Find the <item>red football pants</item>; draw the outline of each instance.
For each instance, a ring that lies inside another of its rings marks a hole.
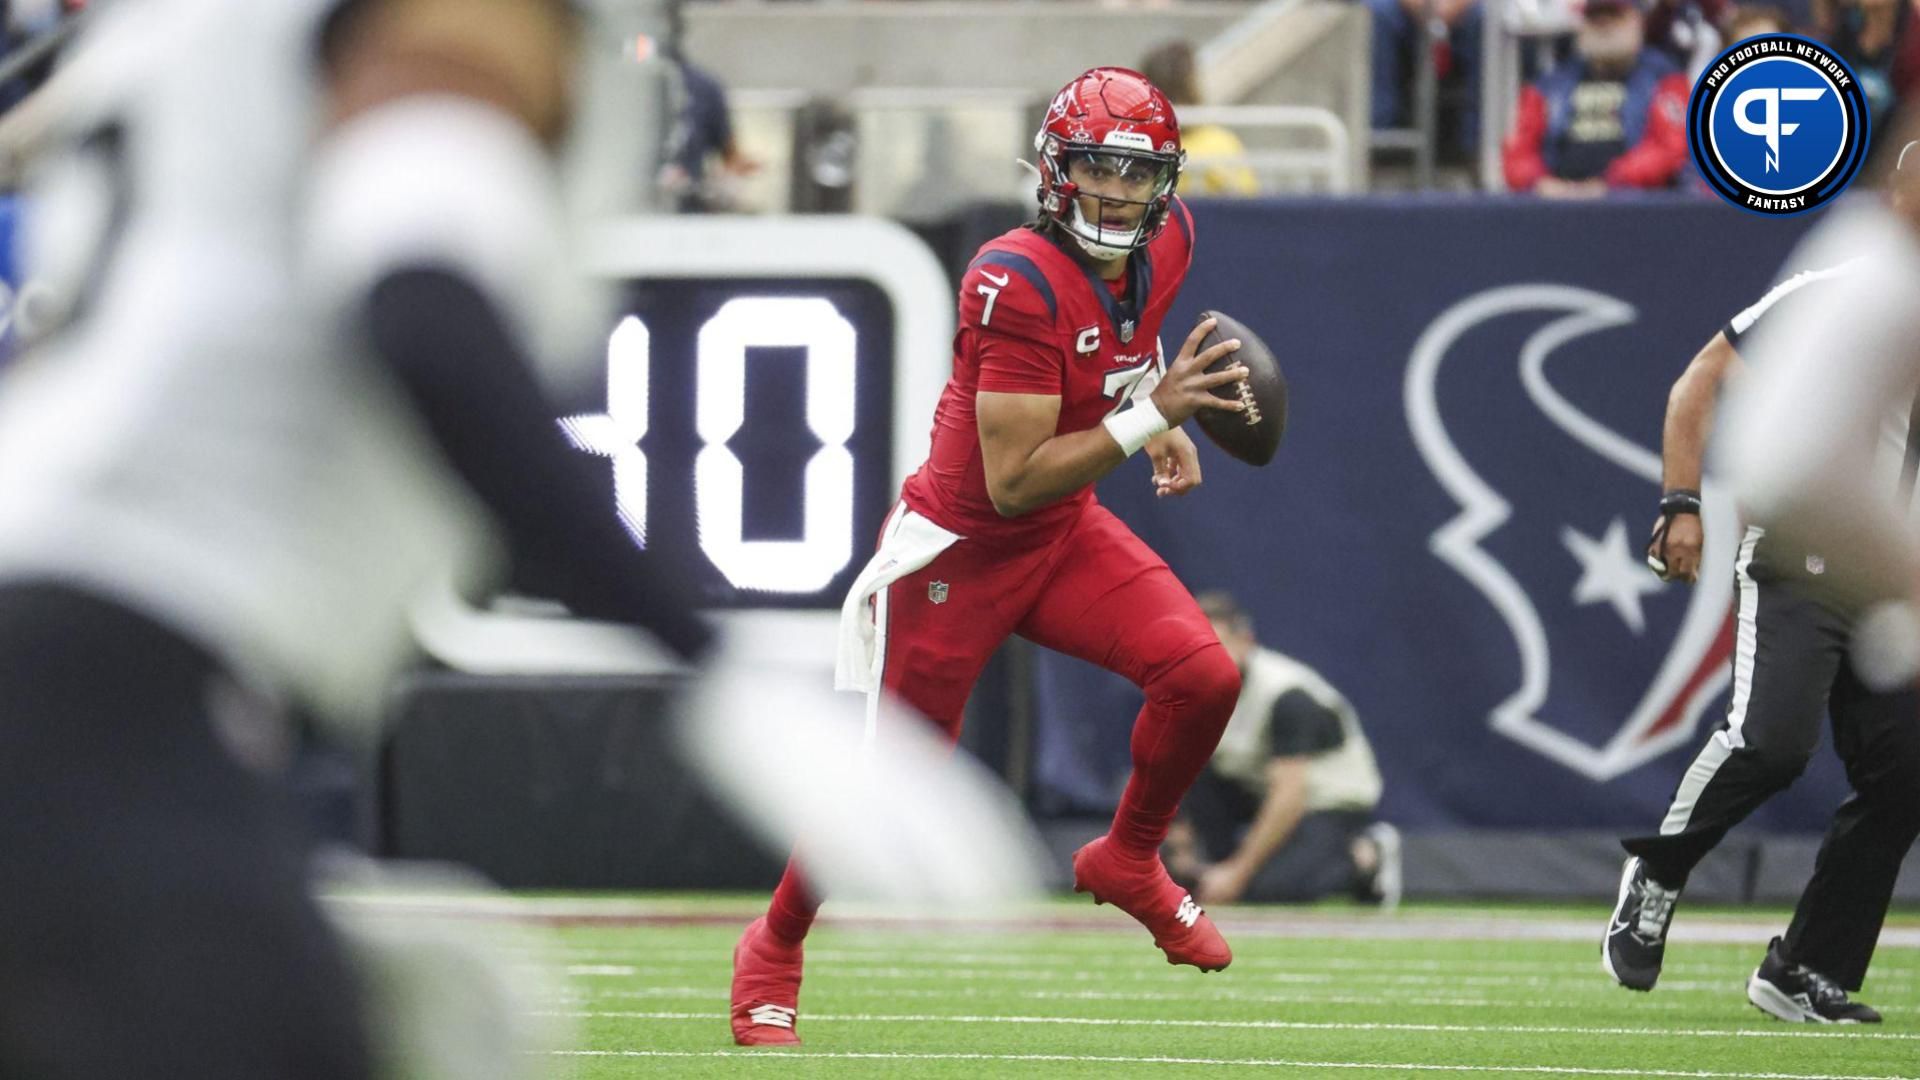
[[[967,696],[991,654],[1011,633],[1122,675],[1141,687],[1147,699],[1136,719],[1130,746],[1134,767],[1109,833],[1118,847],[1144,857],[1158,851],[1182,797],[1208,762],[1234,709],[1240,687],[1240,675],[1191,595],[1161,559],[1105,508],[1094,502],[1064,534],[1044,546],[1006,547],[963,538],[921,570],[903,577],[876,598],[876,617],[884,622],[882,684],[889,693],[917,709],[957,742]],[[806,933],[819,902],[791,862],[769,908],[768,927],[781,938],[796,942]]]
[[[1006,547],[969,539],[958,540],[926,567],[895,582],[876,606],[885,623],[882,683],[889,693],[918,710],[957,741],[967,697],[992,653],[1012,634],[1123,675],[1144,690],[1198,651],[1217,645],[1217,637],[1190,594],[1161,559],[1109,510],[1094,502],[1062,536],[1041,546]]]

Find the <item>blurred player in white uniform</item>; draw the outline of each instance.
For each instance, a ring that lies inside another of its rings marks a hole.
[[[608,511],[593,460],[567,450],[530,361],[559,330],[541,297],[560,275],[554,149],[567,130],[578,23],[562,0],[149,0],[108,8],[54,87],[61,138],[34,185],[26,260],[56,290],[55,318],[0,384],[0,956],[0,1077],[357,1078],[371,1069],[354,982],[309,895],[297,837],[272,782],[237,763],[220,735],[298,704],[344,730],[370,733],[388,680],[409,656],[408,605],[437,582],[481,583],[509,549],[574,569],[561,599],[576,613],[646,626],[683,657],[701,653],[708,635],[675,584],[685,575],[654,571]]]
[[[1920,380],[1920,218],[1920,122],[1909,122],[1898,136],[1902,142],[1884,201],[1854,200],[1811,233],[1793,259],[1855,260],[1857,286],[1828,303],[1797,312],[1756,345],[1771,358],[1734,402],[1719,460],[1734,478],[1744,510],[1776,516],[1799,541],[1844,554],[1838,566],[1829,554],[1827,584],[1850,600],[1866,603],[1912,601],[1920,594],[1920,556],[1907,505],[1875,488],[1871,466],[1876,445],[1869,439],[1834,439],[1830,432],[1871,429],[1890,402],[1912,401]],[[1883,681],[1901,679],[1905,651],[1895,646],[1903,616],[1887,606],[1876,636],[1889,645]]]
[[[1804,559],[1806,575],[1796,584],[1831,610],[1853,617],[1845,651],[1859,683],[1909,703],[1920,657],[1920,550],[1914,534],[1915,474],[1920,466],[1920,293],[1920,143],[1906,141],[1898,157],[1884,204],[1862,199],[1835,213],[1809,237],[1794,260],[1815,265],[1847,264],[1845,284],[1783,314],[1754,339],[1749,383],[1731,409],[1722,456],[1745,515],[1795,549],[1818,553]],[[1914,788],[1914,733],[1920,719],[1909,706],[1903,721],[1868,728],[1870,741],[1846,748],[1849,777],[1858,793],[1842,806],[1819,856],[1810,895],[1825,881],[1832,896],[1819,913],[1829,922],[1805,950],[1835,952],[1845,959],[1834,975],[1848,988],[1859,988],[1898,869],[1920,827],[1920,796]],[[1773,954],[1749,982],[1749,997],[1762,1009],[1787,1019],[1828,1019],[1819,997],[1769,992]],[[1882,433],[1890,406],[1907,413],[1898,483],[1889,483]],[[1797,953],[1782,958],[1788,967],[1817,960]],[[1793,931],[1810,920],[1804,902]],[[1836,741],[1850,733],[1836,721]]]
[[[1911,508],[1874,485],[1874,439],[1836,439],[1836,431],[1872,431],[1890,402],[1910,402],[1920,388],[1920,160],[1919,125],[1909,123],[1884,204],[1860,200],[1835,213],[1807,239],[1795,262],[1857,260],[1855,284],[1830,302],[1795,313],[1754,346],[1768,358],[1733,407],[1720,461],[1733,474],[1745,512],[1774,519],[1800,542],[1824,551],[1827,585],[1854,603],[1913,601],[1920,592],[1920,554],[1911,525]],[[1887,646],[1879,682],[1899,681],[1911,673],[1900,627],[1910,622],[1910,613],[1883,606],[1874,638]]]

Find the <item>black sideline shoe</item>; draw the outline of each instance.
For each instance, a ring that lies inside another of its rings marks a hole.
[[[1781,953],[1781,939],[1776,937],[1771,942],[1765,959],[1748,981],[1747,992],[1750,1002],[1767,1014],[1788,1022],[1828,1023],[1880,1023],[1881,1015],[1870,1006],[1851,1001],[1846,991],[1831,979],[1802,965],[1790,963]]]
[[[1680,891],[1662,886],[1648,877],[1642,859],[1631,856],[1624,864],[1618,897],[1603,944],[1602,960],[1604,969],[1621,986],[1642,992],[1653,990],[1660,974],[1667,932]]]

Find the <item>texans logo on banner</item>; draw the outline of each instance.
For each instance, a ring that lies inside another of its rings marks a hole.
[[[1471,586],[1506,625],[1516,660],[1512,689],[1487,716],[1494,731],[1594,780],[1610,780],[1693,738],[1699,718],[1726,685],[1732,640],[1731,574],[1737,526],[1731,501],[1709,486],[1703,516],[1709,546],[1697,586],[1662,582],[1645,568],[1641,554],[1661,488],[1661,460],[1657,449],[1636,444],[1593,414],[1561,383],[1591,385],[1634,344],[1630,331],[1637,314],[1631,305],[1596,291],[1554,284],[1519,284],[1480,291],[1448,307],[1419,335],[1405,373],[1405,408],[1413,440],[1424,463],[1460,509],[1428,538],[1430,553]],[[1506,424],[1450,424],[1442,404],[1449,386],[1497,401]]]

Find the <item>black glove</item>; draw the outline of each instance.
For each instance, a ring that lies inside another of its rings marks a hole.
[[[1661,519],[1654,531],[1646,547],[1645,560],[1650,569],[1663,581],[1669,580],[1666,559],[1666,543],[1669,527],[1674,517],[1683,514],[1699,516],[1701,508],[1700,494],[1696,491],[1678,489],[1664,494],[1660,502]]]

